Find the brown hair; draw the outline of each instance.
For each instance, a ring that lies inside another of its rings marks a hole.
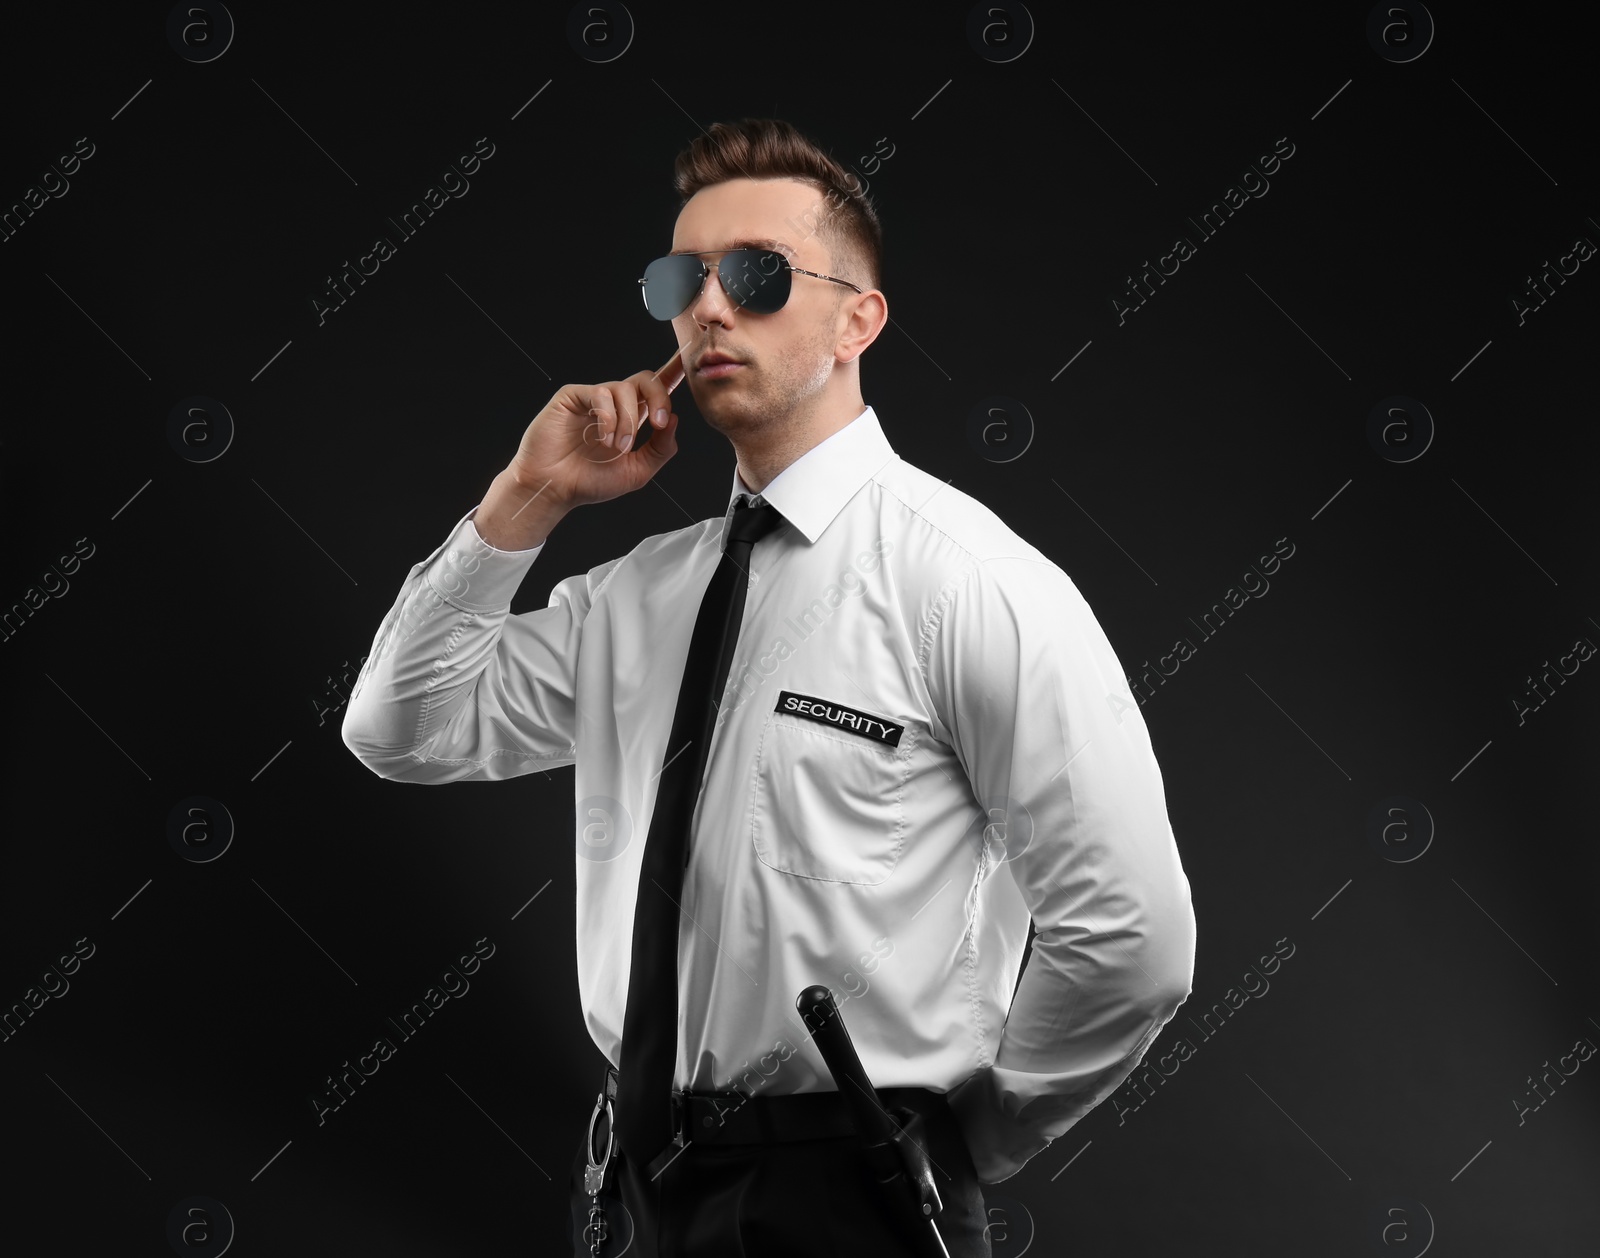
[[[709,132],[696,137],[675,160],[675,187],[682,198],[681,207],[703,188],[737,178],[763,179],[792,178],[810,185],[824,195],[827,205],[790,224],[805,235],[816,233],[834,258],[834,268],[867,291],[881,286],[882,232],[878,216],[859,179],[789,123],[780,119],[746,118],[736,123],[714,122]]]

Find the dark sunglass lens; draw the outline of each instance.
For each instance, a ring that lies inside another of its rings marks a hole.
[[[694,299],[700,288],[703,277],[703,267],[699,259],[689,255],[669,255],[655,260],[646,268],[642,290],[648,312],[658,320],[670,320],[683,312]]]
[[[732,251],[724,255],[719,266],[718,278],[725,292],[742,307],[755,313],[771,314],[783,307],[790,293],[791,275],[780,254],[769,250],[744,249]]]

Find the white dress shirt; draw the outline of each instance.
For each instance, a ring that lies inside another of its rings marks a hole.
[[[800,991],[827,984],[873,1084],[946,1090],[984,1183],[1006,1179],[1120,1085],[1192,989],[1195,920],[1148,731],[1106,635],[1069,576],[980,502],[896,456],[871,408],[795,460],[760,493],[787,521],[753,547],[745,612],[696,807],[681,897],[677,1088],[775,1095],[836,1087],[795,1008]],[[500,779],[574,763],[577,970],[586,1027],[608,1061],[619,1062],[638,878],[691,634],[736,498],[749,492],[737,470],[725,515],[641,540],[629,553],[557,582],[545,608],[510,616],[509,602],[542,548],[503,552],[482,541],[468,511],[438,550],[413,568],[375,638],[342,722],[343,742],[382,778],[423,783]],[[535,821],[528,838],[545,846],[561,840]],[[1038,934],[1019,986],[1030,915]]]

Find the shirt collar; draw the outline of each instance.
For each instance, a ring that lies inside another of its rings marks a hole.
[[[723,536],[725,540],[735,504],[742,495],[753,496],[753,505],[769,502],[811,542],[815,542],[856,492],[891,459],[897,457],[882,430],[873,408],[869,405],[852,421],[817,444],[784,469],[760,494],[753,494],[736,467],[724,519]]]

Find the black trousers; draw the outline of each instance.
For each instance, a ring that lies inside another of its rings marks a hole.
[[[601,1202],[606,1206],[611,1237],[600,1251],[607,1258],[620,1254],[630,1232],[626,1258],[855,1258],[917,1258],[902,1225],[882,1199],[884,1189],[873,1180],[855,1136],[765,1144],[718,1144],[692,1141],[652,1180],[616,1147]],[[904,1102],[923,1114],[930,1157],[943,1209],[935,1221],[951,1258],[992,1258],[982,1191],[964,1138],[943,1094],[923,1090]],[[582,1191],[587,1127],[568,1174],[575,1258],[588,1258],[591,1250],[581,1237],[591,1199]]]

